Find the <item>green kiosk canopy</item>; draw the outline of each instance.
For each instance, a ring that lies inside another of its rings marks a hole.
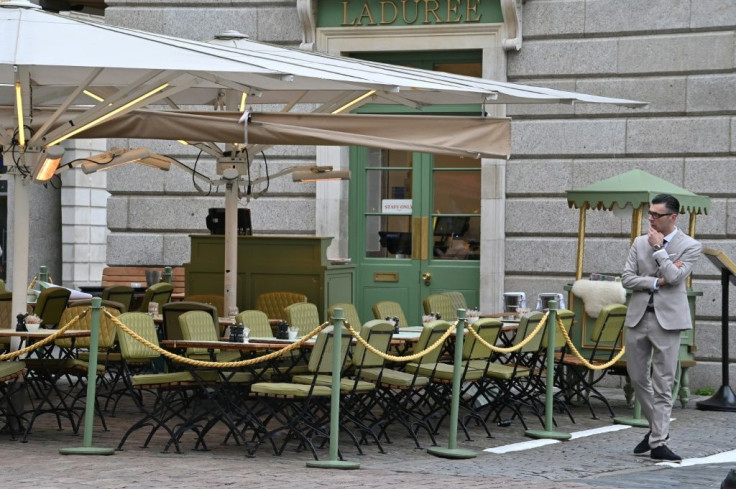
[[[631,170],[631,171],[600,181],[580,189],[567,191],[568,206],[580,209],[587,205],[588,208],[599,210],[612,210],[613,206],[623,209],[628,205],[634,209],[643,204],[648,204],[654,196],[664,193],[674,195],[679,201],[681,206],[680,213],[707,214],[710,204],[710,198],[692,193],[665,180],[641,170]]]
[[[636,169],[601,181],[579,189],[566,191],[567,199],[569,207],[574,207],[580,210],[576,280],[582,279],[586,212],[588,209],[613,211],[630,209],[632,218],[631,231],[631,242],[639,235],[641,230],[644,209],[654,196],[665,193],[675,196],[680,201],[680,213],[690,213],[689,234],[694,237],[695,229],[695,215],[700,214],[707,214],[710,206],[710,197],[698,195],[644,171]]]

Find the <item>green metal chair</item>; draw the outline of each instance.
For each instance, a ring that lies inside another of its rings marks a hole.
[[[467,310],[468,308],[467,303],[465,297],[462,292],[456,291],[446,291],[441,293],[451,299],[452,305],[455,310],[459,309],[463,309]]]
[[[387,318],[392,318],[397,317],[399,320],[399,327],[405,327],[410,326],[406,319],[405,315],[401,306],[399,303],[391,301],[381,301],[376,303],[372,306],[372,310],[375,319],[385,320]]]
[[[339,348],[341,361],[339,366],[333,365],[334,332],[331,326],[326,328],[318,334],[308,365],[310,375],[294,377],[300,382],[258,382],[252,385],[251,393],[260,399],[267,411],[260,429],[271,443],[275,454],[281,454],[290,440],[297,439],[310,450],[316,460],[318,457],[313,440],[316,438],[326,440],[330,436],[325,427],[329,426],[329,411],[328,406],[332,389],[318,380],[331,376],[334,367],[342,370],[352,336],[346,332],[343,332]],[[277,446],[277,439],[284,440],[281,446]],[[286,434],[282,439],[280,433]]]
[[[214,324],[218,325],[217,330],[218,337],[222,337],[223,333],[219,326],[218,311],[215,306],[205,303],[184,301],[178,302],[168,302],[161,307],[162,320],[161,335],[163,339],[175,340],[184,339],[181,329],[179,318],[183,314],[190,311],[203,311],[209,314]]]
[[[126,385],[143,416],[134,423],[124,434],[116,449],[121,450],[129,436],[139,429],[149,426],[150,430],[142,447],[146,448],[159,428],[169,434],[169,441],[175,444],[176,450],[180,451],[179,442],[174,430],[176,425],[185,421],[184,411],[190,406],[192,397],[190,392],[196,388],[196,382],[191,373],[184,371],[169,373],[160,373],[157,369],[155,360],[159,358],[160,354],[136,340],[121,330],[117,331],[125,372]],[[147,314],[136,312],[120,314],[119,320],[150,343],[158,346],[158,335],[152,318]],[[143,393],[150,393],[155,399],[153,403],[144,402]],[[144,365],[148,373],[135,373],[144,371]]]
[[[41,318],[43,326],[47,328],[54,328],[59,324],[62,314],[68,303],[71,292],[70,290],[62,287],[49,287],[40,292],[34,309],[34,313]]]
[[[504,410],[509,409],[513,412],[513,417],[517,417],[526,430],[527,426],[520,409],[527,407],[539,419],[540,423],[544,425],[540,410],[542,406],[536,397],[541,394],[535,390],[539,385],[539,374],[544,370],[539,367],[546,357],[546,346],[543,340],[546,331],[542,330],[531,340],[518,350],[510,354],[506,359],[506,363],[495,361],[489,364],[484,375],[486,382],[482,385],[485,392],[488,412],[483,420],[487,421],[493,416],[495,421],[501,421],[501,415]],[[544,314],[539,311],[532,311],[520,317],[516,334],[513,338],[512,345],[516,346],[531,334]]]
[[[292,304],[283,309],[284,311],[287,322],[292,326],[296,326],[299,330],[298,335],[303,336],[309,333],[320,325],[319,313],[316,305],[311,303],[300,303],[302,302]]]
[[[380,373],[380,378],[376,378],[375,382],[379,385],[378,402],[383,412],[384,424],[381,430],[380,438],[386,437],[386,428],[396,421],[405,427],[414,441],[417,448],[421,448],[418,437],[419,429],[425,430],[434,446],[436,443],[433,428],[428,421],[428,417],[432,408],[429,390],[430,377],[421,374],[423,364],[436,365],[443,347],[439,347],[421,357],[417,361],[408,363],[405,371],[385,369]],[[425,325],[414,348],[415,351],[422,351],[435,342],[451,327],[450,323],[443,320],[429,322]],[[368,381],[372,373],[369,369],[362,377]],[[428,373],[432,374],[434,369],[430,369]]]
[[[437,313],[441,315],[441,319],[448,321],[453,321],[457,319],[456,310],[453,305],[452,300],[448,296],[441,294],[431,294],[424,298],[423,302],[423,306],[425,314]]]
[[[624,324],[628,306],[621,304],[610,304],[602,309],[594,324],[590,337],[593,343],[588,353],[582,356],[591,364],[598,365],[606,363],[613,359],[623,346]],[[584,399],[594,419],[598,418],[591,403],[591,399],[597,399],[605,405],[612,417],[616,416],[606,397],[595,386],[606,376],[607,370],[592,371],[584,367],[582,361],[571,353],[566,353],[560,363],[566,367],[567,376],[557,376],[565,381],[560,393],[564,393],[565,399],[569,402],[575,397]]]
[[[356,332],[360,332],[362,324],[357,310],[353,304],[349,303],[337,303],[330,306],[328,310],[328,319],[331,320],[333,316],[334,308],[343,308],[344,318],[353,328]]]
[[[255,309],[263,311],[267,315],[269,319],[277,319],[288,320],[283,310],[288,306],[295,303],[307,303],[307,296],[303,294],[285,291],[275,291],[261,294],[256,298]]]
[[[218,327],[209,313],[201,310],[195,310],[183,313],[179,317],[179,322],[181,329],[182,336],[184,340],[219,341]],[[222,351],[215,349],[212,353],[214,356],[214,360],[226,362],[235,361],[241,358],[238,351]],[[187,348],[186,354],[189,358],[201,360],[213,360],[207,348]]]
[[[0,407],[0,426],[3,426],[6,432],[10,433],[13,440],[15,440],[15,435],[24,430],[22,415],[17,404],[11,398],[16,386],[17,382],[22,379],[26,371],[26,364],[22,361],[6,361],[0,361],[0,399],[4,399]]]
[[[147,288],[143,297],[139,312],[147,312],[149,303],[154,302],[159,304],[159,311],[161,311],[164,304],[169,303],[173,291],[173,287],[171,284],[162,282],[153,285]]]
[[[123,305],[123,309],[121,313],[127,312],[130,308],[134,293],[134,289],[132,287],[121,285],[107,287],[102,291],[102,296],[103,301],[107,300],[117,302]]]
[[[250,329],[250,337],[273,337],[273,332],[266,314],[259,310],[246,310],[239,313],[235,320],[239,322]]]

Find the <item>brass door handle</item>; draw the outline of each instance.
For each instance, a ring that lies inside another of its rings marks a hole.
[[[424,282],[426,286],[429,286],[431,282],[431,273],[427,272],[424,272],[421,277]]]

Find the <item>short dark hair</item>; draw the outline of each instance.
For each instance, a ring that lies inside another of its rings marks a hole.
[[[668,211],[674,213],[680,213],[680,205],[678,199],[671,195],[667,194],[659,194],[652,199],[651,204],[664,204]]]

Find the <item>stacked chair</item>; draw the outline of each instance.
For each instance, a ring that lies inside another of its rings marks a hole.
[[[372,306],[372,310],[375,319],[398,318],[400,327],[406,327],[411,325],[406,321],[406,317],[401,306],[398,302],[390,301],[379,301]]]
[[[424,298],[423,305],[424,313],[427,314],[433,313],[442,315],[439,318],[446,321],[453,321],[457,319],[456,310],[453,305],[451,298],[443,294],[431,294]]]
[[[255,309],[263,311],[269,319],[279,319],[286,320],[287,318],[283,310],[288,306],[295,303],[303,303],[307,302],[307,296],[298,293],[283,291],[276,291],[261,294],[256,298]]]

